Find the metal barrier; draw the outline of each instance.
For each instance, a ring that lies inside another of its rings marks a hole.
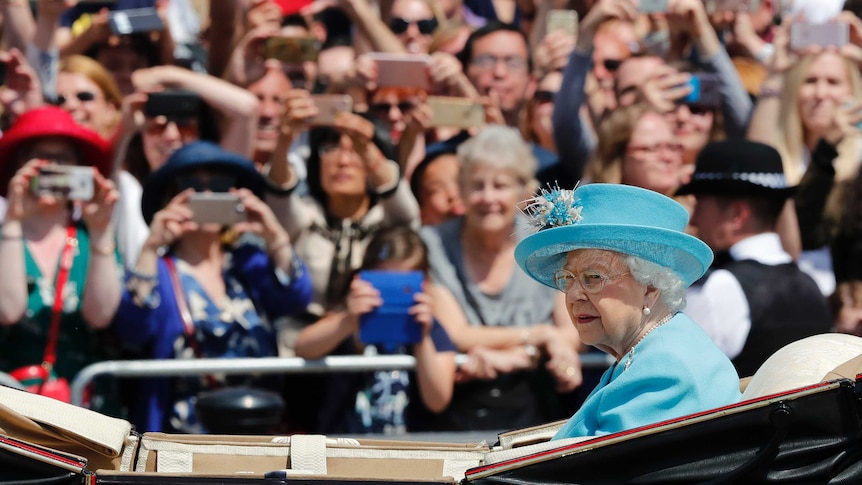
[[[415,357],[408,355],[370,356],[332,356],[317,360],[308,360],[297,357],[287,358],[274,357],[264,358],[219,358],[213,359],[104,361],[89,365],[80,371],[71,382],[71,403],[82,407],[84,390],[95,377],[107,374],[120,378],[217,374],[269,374],[282,373],[287,374],[341,372],[359,372],[379,370],[408,369],[415,369]],[[610,355],[602,353],[598,354],[589,353],[580,355],[582,368],[607,368],[615,361]],[[460,364],[466,361],[466,354],[458,354],[455,361]]]

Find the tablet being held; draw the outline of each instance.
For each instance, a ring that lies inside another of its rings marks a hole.
[[[388,344],[393,345],[414,344],[422,339],[422,328],[414,316],[409,313],[409,308],[415,304],[414,300],[417,294],[421,292],[424,275],[419,271],[371,270],[364,270],[359,273],[360,279],[369,282],[380,294],[383,303],[370,312],[360,316],[359,337],[360,342],[367,344]]]

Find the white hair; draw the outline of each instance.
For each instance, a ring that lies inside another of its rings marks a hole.
[[[681,277],[668,268],[633,255],[624,255],[623,260],[629,268],[632,277],[640,283],[658,289],[662,300],[669,308],[672,313],[682,310],[686,304],[686,286]]]
[[[460,162],[462,175],[468,173],[470,169],[477,164],[488,165],[494,168],[513,171],[521,182],[529,186],[533,184],[538,163],[529,146],[516,129],[507,126],[497,125],[489,125],[483,129],[476,135],[462,143],[457,150],[457,156]]]

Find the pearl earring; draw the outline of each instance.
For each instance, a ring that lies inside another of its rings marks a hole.
[[[651,314],[651,310],[649,307],[645,306],[643,309],[643,313],[645,316],[649,316]]]

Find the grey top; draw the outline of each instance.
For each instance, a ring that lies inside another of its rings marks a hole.
[[[556,291],[533,280],[516,265],[512,277],[500,293],[496,295],[485,294],[466,275],[461,242],[463,217],[457,217],[435,226],[424,226],[421,230],[421,234],[428,247],[432,278],[450,290],[464,310],[469,323],[474,326],[527,326],[539,323],[551,324],[552,320]]]

